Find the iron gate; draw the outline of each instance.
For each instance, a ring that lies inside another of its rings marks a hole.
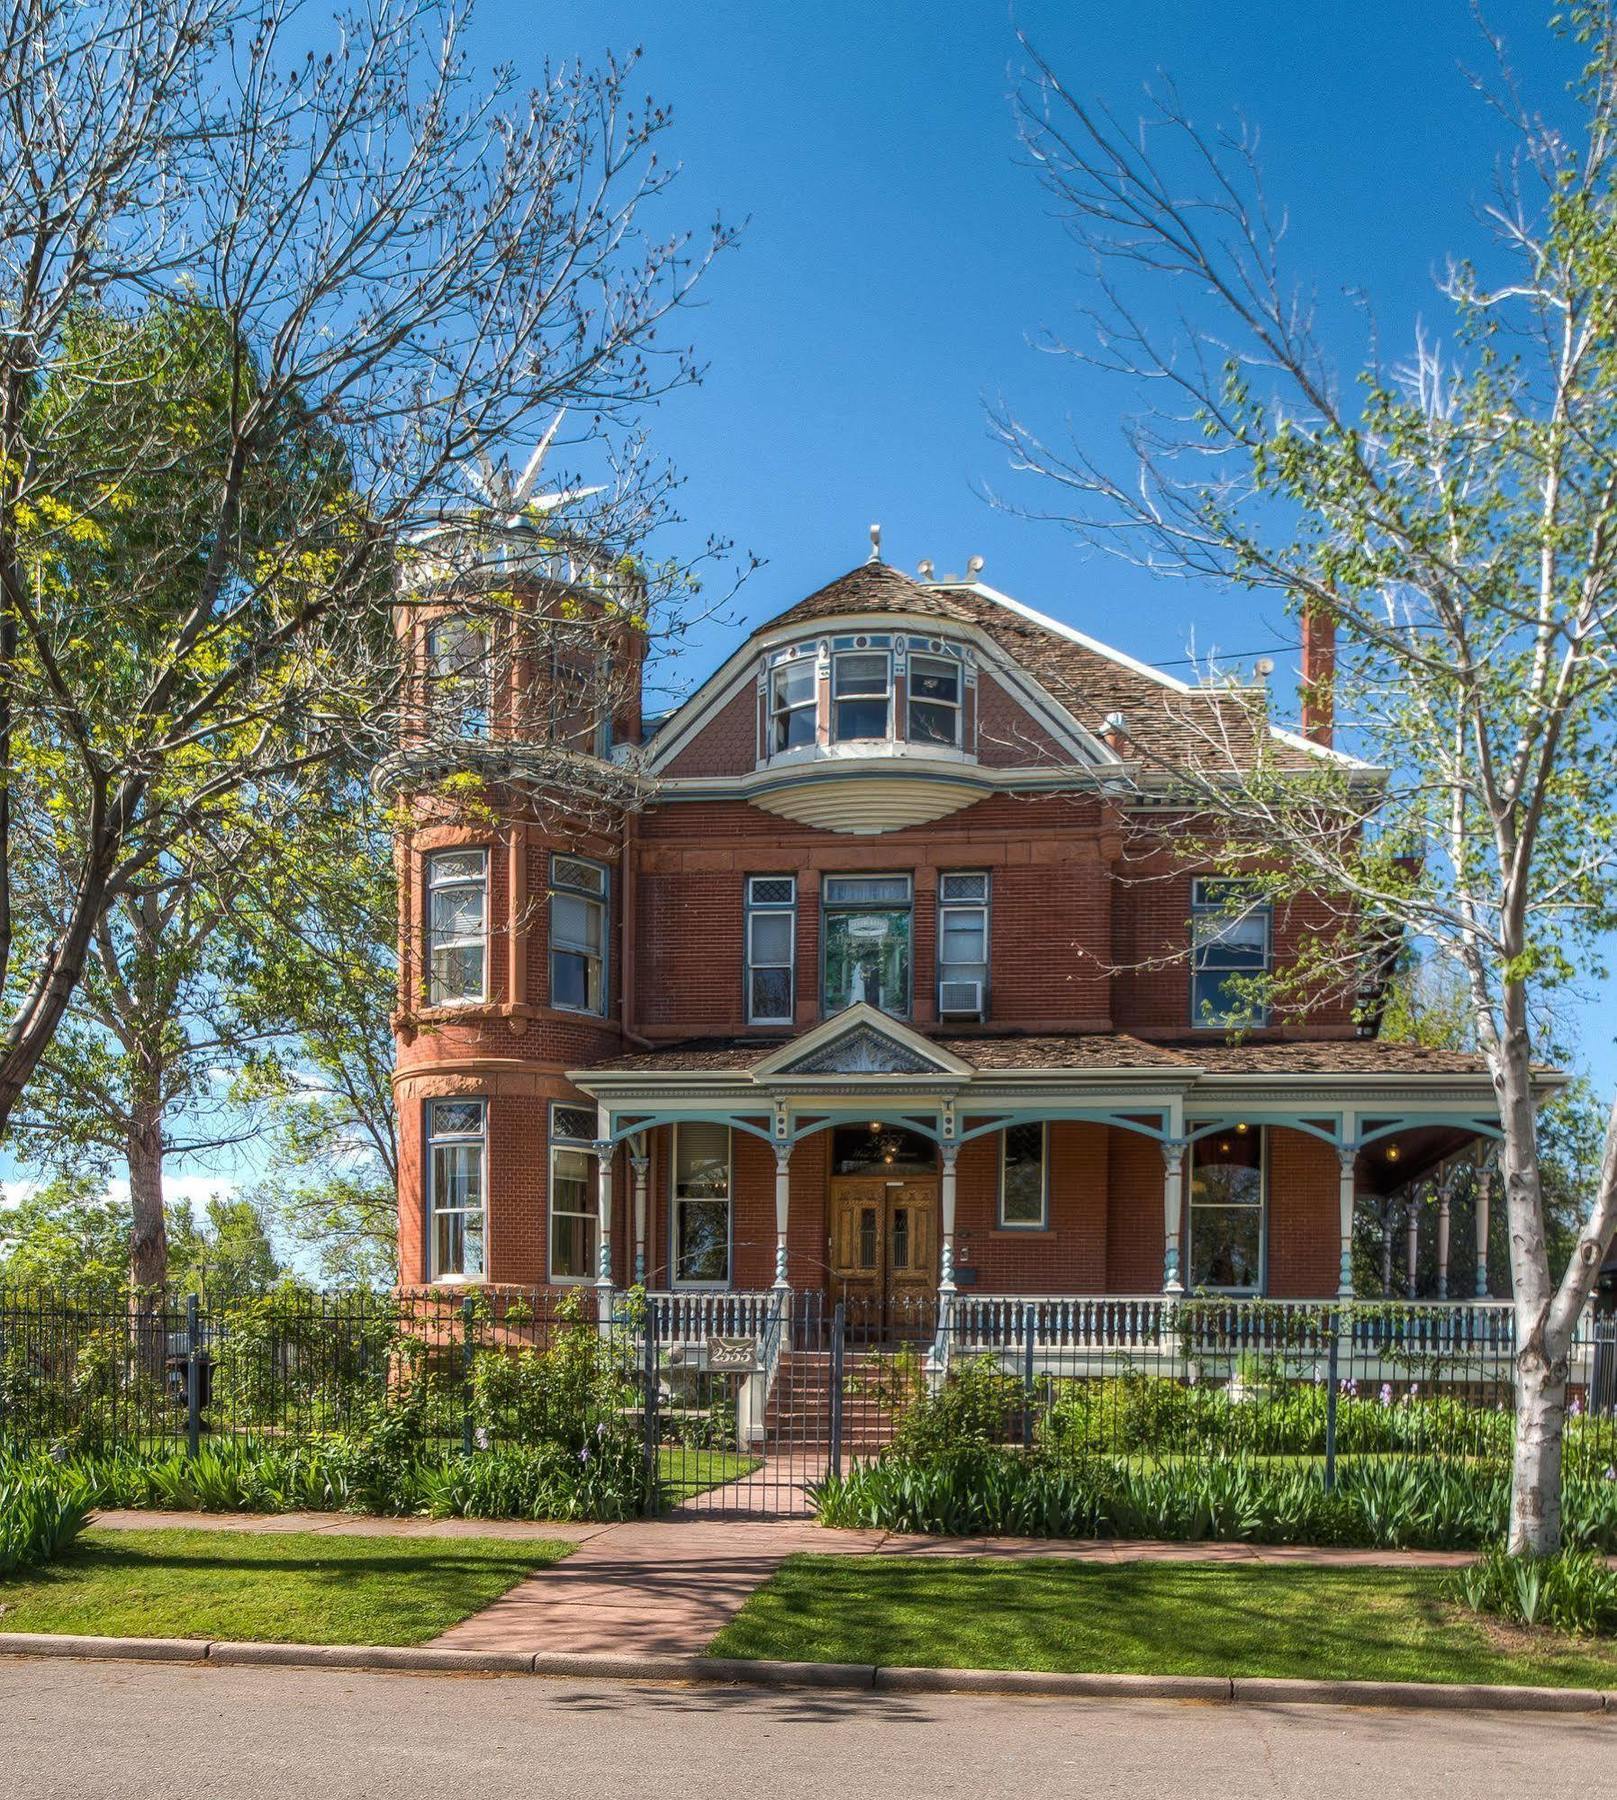
[[[647,1440],[659,1510],[691,1514],[772,1517],[813,1515],[816,1484],[884,1448],[906,1395],[923,1380],[937,1325],[937,1300],[849,1296],[834,1302],[818,1291],[783,1294],[758,1331],[733,1338],[711,1337],[703,1341],[655,1340],[649,1332],[646,1346]]]

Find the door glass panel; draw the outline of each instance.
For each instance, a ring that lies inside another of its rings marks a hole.
[[[894,1209],[892,1227],[892,1265],[895,1270],[907,1270],[910,1266],[910,1216],[908,1207],[899,1207]]]
[[[877,1229],[876,1210],[871,1207],[864,1207],[860,1214],[859,1243],[859,1264],[862,1269],[875,1270],[877,1261]]]

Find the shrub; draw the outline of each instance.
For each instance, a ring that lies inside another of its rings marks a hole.
[[[39,1566],[59,1555],[77,1538],[93,1507],[93,1494],[81,1473],[46,1462],[11,1462],[0,1465],[0,1579],[24,1568]]]
[[[1511,1555],[1502,1545],[1495,1545],[1476,1562],[1459,1571],[1447,1584],[1449,1596],[1475,1613],[1499,1617],[1519,1625],[1585,1635],[1617,1633],[1617,1572],[1609,1568],[1602,1557],[1589,1550],[1566,1550],[1544,1559]]]
[[[892,1443],[899,1454],[917,1457],[983,1449],[1019,1436],[1025,1395],[1020,1378],[1007,1373],[993,1357],[980,1357],[959,1365],[932,1391],[918,1383],[900,1412]]]

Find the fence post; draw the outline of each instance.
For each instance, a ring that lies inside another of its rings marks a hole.
[[[1339,1320],[1333,1312],[1329,1317],[1330,1336],[1328,1345],[1324,1485],[1327,1493],[1334,1491],[1336,1475],[1336,1439],[1339,1375]]]
[[[657,1347],[655,1308],[647,1303],[644,1320],[642,1417],[647,1516],[656,1516],[660,1504],[658,1411],[659,1401]]]
[[[187,1296],[186,1320],[187,1326],[186,1396],[187,1400],[187,1455],[193,1459],[199,1454],[201,1425],[201,1339],[198,1295],[193,1292]]]
[[[1033,1442],[1034,1362],[1036,1323],[1036,1310],[1031,1304],[1023,1307],[1022,1435],[1023,1449],[1031,1450]]]
[[[844,1348],[844,1303],[839,1299],[833,1313],[829,1366],[830,1394],[830,1470],[833,1477],[840,1478],[842,1471]]]
[[[473,1297],[468,1294],[461,1303],[462,1331],[462,1451],[469,1457],[474,1450],[473,1419],[472,1361],[475,1308]]]

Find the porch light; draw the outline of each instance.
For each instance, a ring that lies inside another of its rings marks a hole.
[[[1243,1121],[1236,1124],[1235,1131],[1238,1136],[1242,1136],[1247,1135],[1250,1129],[1248,1123]]]
[[[1226,1139],[1220,1141],[1218,1147],[1220,1154],[1229,1154],[1233,1151],[1233,1146],[1230,1140]]]
[[[882,1121],[878,1120],[874,1120],[870,1122],[870,1129],[873,1133],[880,1132],[882,1128]]]
[[[1401,1148],[1396,1142],[1388,1143],[1385,1154],[1388,1163],[1395,1163],[1399,1161],[1401,1156]]]

